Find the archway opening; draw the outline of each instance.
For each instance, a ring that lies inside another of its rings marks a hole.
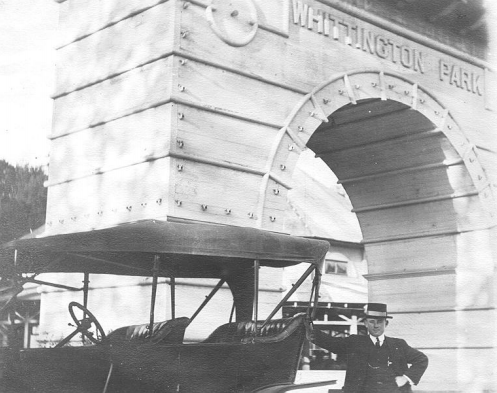
[[[464,208],[469,209],[477,191],[459,155],[442,131],[421,113],[402,103],[393,100],[365,99],[342,107],[329,116],[329,121],[318,127],[307,144],[334,172],[347,192],[360,222],[365,244],[441,235],[450,235],[462,230],[464,223],[459,213],[467,213]]]
[[[333,171],[349,195],[361,225],[365,243],[433,235],[453,234],[460,227],[454,209],[460,204],[456,200],[475,196],[476,190],[458,154],[440,129],[423,115],[405,104],[393,100],[367,99],[341,107],[331,115],[328,123],[322,123],[307,144]]]

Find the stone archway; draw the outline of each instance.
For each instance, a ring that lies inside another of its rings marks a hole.
[[[281,129],[278,150],[298,150],[308,147],[324,160],[337,176],[350,197],[362,229],[369,268],[368,274],[370,301],[384,301],[396,317],[390,333],[400,335],[416,346],[424,349],[433,361],[425,378],[433,388],[443,386],[448,389],[463,390],[478,378],[486,386],[492,386],[492,371],[481,359],[494,355],[492,338],[487,332],[495,326],[492,309],[493,268],[490,233],[496,222],[494,197],[474,146],[461,129],[448,109],[425,89],[403,77],[377,70],[365,70],[341,74],[316,87],[299,102]],[[447,376],[443,382],[439,380],[441,375]],[[423,326],[415,330],[411,326]]]
[[[143,219],[184,220],[253,227],[279,232],[285,232],[286,191],[292,187],[291,173],[302,149],[328,147],[327,163],[338,173],[360,218],[370,265],[370,300],[387,300],[396,317],[391,329],[398,329],[411,342],[432,352],[428,380],[435,391],[445,377],[443,390],[477,391],[465,388],[457,382],[478,374],[488,382],[494,345],[489,331],[495,331],[492,295],[487,285],[492,267],[489,246],[490,230],[496,235],[495,200],[481,164],[494,177],[496,157],[491,131],[470,129],[470,121],[446,110],[467,107],[480,113],[478,128],[495,124],[495,113],[485,113],[491,98],[482,89],[456,89],[449,80],[440,80],[437,65],[444,65],[490,85],[494,76],[479,59],[440,44],[437,40],[426,40],[399,26],[334,1],[296,2],[292,21],[288,2],[259,2],[260,28],[236,29],[226,37],[204,17],[209,2],[144,1],[113,1],[90,7],[84,2],[59,0],[64,38],[59,50],[53,124],[46,236],[95,229]],[[368,45],[375,39],[422,53],[425,67],[404,67],[393,57],[385,59]],[[380,126],[376,134],[367,131],[363,115],[370,110],[402,113],[392,127]],[[347,132],[338,119],[356,108],[362,126],[355,135],[361,146],[344,145]],[[362,64],[375,65],[378,69],[332,74]],[[421,324],[431,333],[426,343],[410,325]],[[480,142],[477,150],[465,136],[455,119]],[[445,106],[416,81],[444,95]],[[333,142],[332,119],[338,124],[342,137]],[[383,154],[381,163],[393,165],[375,173],[379,166],[373,155]],[[360,33],[366,45],[342,30],[347,26],[347,31]],[[347,161],[351,152],[369,160]],[[425,133],[414,134],[416,124],[426,125]],[[387,130],[404,129],[409,133],[389,135]],[[480,367],[474,349],[486,363]],[[462,367],[466,357],[472,367]],[[356,173],[346,173],[355,164]]]

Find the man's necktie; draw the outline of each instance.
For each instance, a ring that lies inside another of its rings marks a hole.
[[[378,337],[376,337],[376,341],[377,340],[375,344],[375,346],[379,348],[381,346],[380,341]]]

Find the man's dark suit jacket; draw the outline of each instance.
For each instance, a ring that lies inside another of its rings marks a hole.
[[[369,349],[372,344],[370,336],[352,335],[346,338],[340,338],[332,337],[328,334],[324,333],[317,329],[314,329],[313,342],[320,347],[336,354],[346,354],[347,358],[347,368],[345,382],[343,391],[347,393],[360,393],[365,380],[368,368],[368,361]],[[406,375],[415,385],[419,382],[428,365],[428,359],[426,355],[408,345],[405,340],[396,338],[385,337],[385,342],[388,347],[390,354],[390,365],[397,376]],[[402,388],[401,392],[411,392],[410,385]]]

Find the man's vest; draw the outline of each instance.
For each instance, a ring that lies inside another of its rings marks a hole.
[[[397,393],[399,390],[395,382],[395,374],[391,366],[391,362],[389,349],[385,342],[379,347],[375,346],[370,340],[368,360],[368,366],[366,378],[363,387],[363,393]]]

